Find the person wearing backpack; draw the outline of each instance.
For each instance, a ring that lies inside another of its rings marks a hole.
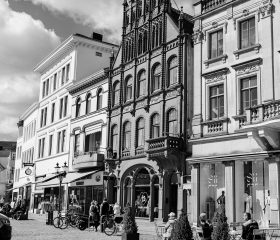
[[[245,221],[242,226],[242,239],[245,240],[253,240],[254,238],[253,233],[254,229],[259,229],[258,223],[254,220],[252,220],[251,215],[250,213],[246,212],[245,212],[243,216],[244,221]]]

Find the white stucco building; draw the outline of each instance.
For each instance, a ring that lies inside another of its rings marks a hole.
[[[14,181],[13,186],[13,194],[14,198],[20,195],[26,200],[28,206],[30,211],[32,211],[34,206],[33,202],[34,198],[32,198],[31,192],[35,193],[34,192],[35,184],[35,173],[34,160],[35,156],[36,134],[36,129],[38,114],[38,104],[39,103],[35,102],[20,116],[18,124],[18,134],[16,154],[15,167]]]
[[[55,171],[55,167],[57,163],[61,166],[65,163],[70,167],[71,163],[69,156],[70,150],[70,128],[72,99],[67,90],[67,87],[73,84],[96,71],[104,67],[109,66],[110,56],[114,45],[102,41],[102,35],[94,33],[91,38],[78,34],[72,35],[68,38],[56,49],[45,58],[35,67],[35,71],[41,75],[40,83],[39,112],[37,128],[36,161],[36,181],[39,182],[51,176],[54,176]],[[59,186],[58,188],[59,180],[57,179],[36,184],[36,191],[41,190],[45,198],[49,199],[51,197],[58,200]],[[64,200],[67,195],[67,190],[63,183]]]

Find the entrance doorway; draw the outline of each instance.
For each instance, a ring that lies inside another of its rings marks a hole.
[[[178,192],[178,184],[176,172],[171,175],[170,182],[170,195],[169,197],[170,201],[169,208],[169,212],[174,212],[177,216],[177,202],[178,196],[177,198]]]

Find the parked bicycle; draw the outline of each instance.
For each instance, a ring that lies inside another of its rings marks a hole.
[[[66,228],[69,226],[74,227],[78,227],[78,226],[80,219],[79,215],[74,213],[72,210],[70,210],[66,212],[65,217],[64,215],[63,217],[61,212],[59,212],[57,217],[53,219],[53,224],[55,228],[65,229]]]
[[[123,227],[123,218],[122,216],[114,217],[114,215],[110,215],[106,217],[105,217],[103,225],[104,225],[104,231],[106,235],[110,236],[114,234],[115,233],[122,231]]]

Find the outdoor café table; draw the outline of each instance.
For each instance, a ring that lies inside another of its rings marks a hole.
[[[259,233],[257,234],[264,234],[266,236],[266,240],[279,239],[280,239],[280,228],[259,228],[261,229],[257,229],[255,230]]]

